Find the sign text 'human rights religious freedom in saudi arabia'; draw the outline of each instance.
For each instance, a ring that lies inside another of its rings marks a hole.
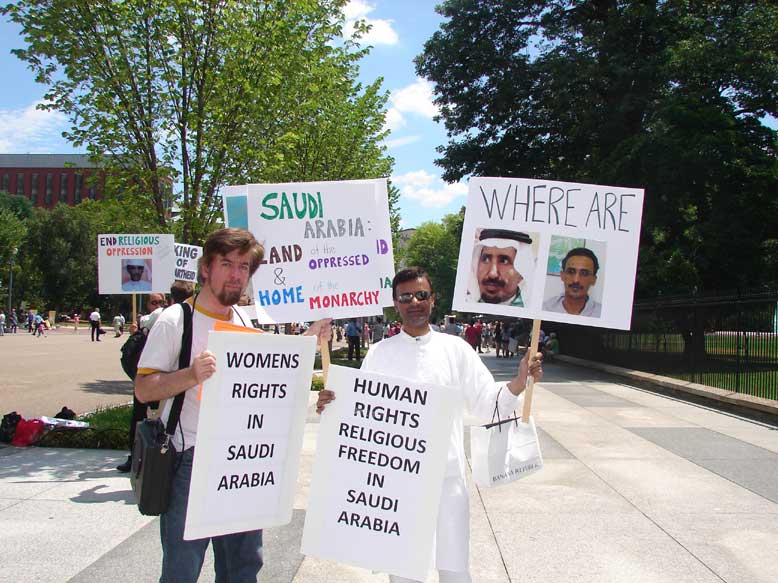
[[[392,305],[391,281],[394,271],[386,179],[351,181],[277,184],[255,184],[224,187],[223,192],[226,223],[231,227],[241,227],[250,230],[265,248],[263,263],[252,278],[253,300],[260,324],[312,320],[324,317],[355,317],[381,314],[383,307]]]
[[[463,405],[449,388],[332,365],[326,383],[338,396],[322,413],[302,541],[302,553],[423,581],[434,556],[433,541],[455,410]]]

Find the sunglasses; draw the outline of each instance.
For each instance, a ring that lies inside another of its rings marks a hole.
[[[415,292],[408,292],[397,295],[397,301],[402,304],[412,303],[411,302],[414,297],[420,302],[428,300],[431,297],[432,293],[428,291],[424,290],[420,290]]]
[[[160,300],[154,300],[147,302],[152,305],[165,305],[165,302]]]

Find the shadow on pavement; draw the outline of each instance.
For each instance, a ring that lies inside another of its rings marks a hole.
[[[96,380],[94,381],[80,384],[86,392],[110,395],[115,395],[126,394],[130,399],[133,394],[133,384],[131,380],[123,381]]]
[[[115,465],[126,458],[126,453],[114,450],[92,450],[34,447],[7,447],[0,448],[0,481],[7,483],[79,482],[86,480],[98,480],[117,477]]]

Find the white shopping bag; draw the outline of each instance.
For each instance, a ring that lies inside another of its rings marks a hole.
[[[527,423],[523,423],[520,418],[512,418],[483,426],[471,426],[471,453],[473,478],[479,487],[489,487],[502,485],[525,477],[543,468],[543,462],[534,421],[530,415]]]

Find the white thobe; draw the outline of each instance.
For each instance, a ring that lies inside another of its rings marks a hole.
[[[371,346],[362,364],[363,370],[441,385],[459,394],[468,412],[487,422],[491,420],[498,395],[500,416],[505,419],[519,406],[524,396],[516,397],[501,383],[497,383],[488,369],[466,341],[459,337],[433,331],[417,338],[403,332]],[[450,571],[469,571],[469,501],[465,483],[465,466],[463,410],[459,409],[454,416],[445,479],[441,495],[436,536],[436,569]]]

